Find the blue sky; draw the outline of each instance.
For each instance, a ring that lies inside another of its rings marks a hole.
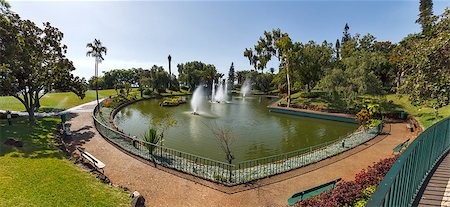
[[[311,40],[318,42],[325,40],[335,42],[337,38],[341,38],[345,23],[349,24],[351,33],[372,34],[379,40],[397,42],[408,34],[418,32],[421,27],[415,23],[418,14],[419,0],[415,1],[290,1],[286,2],[264,1],[251,1],[241,2],[237,1],[167,2],[141,1],[99,1],[95,2],[81,1],[10,1],[12,10],[20,14],[22,18],[29,19],[41,25],[41,22],[48,21],[58,28],[65,34],[63,42],[68,45],[68,56],[74,63],[77,69],[74,74],[88,78],[94,74],[94,59],[85,56],[87,43],[98,37],[108,49],[108,53],[100,67],[101,72],[116,68],[124,68],[139,67],[148,68],[155,64],[168,68],[167,59],[169,53],[172,57],[172,70],[177,73],[176,64],[196,60],[215,65],[220,72],[227,74],[230,64],[234,62],[236,70],[251,69],[248,61],[243,55],[243,50],[247,47],[252,47],[265,30],[279,28],[284,32],[288,32],[293,40],[304,42]],[[445,8],[450,6],[450,1],[434,1],[434,14],[441,14]]]

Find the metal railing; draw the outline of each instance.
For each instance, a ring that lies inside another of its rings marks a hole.
[[[230,186],[245,183],[284,172],[314,163],[355,147],[375,137],[382,129],[382,124],[364,131],[356,132],[352,133],[344,138],[303,149],[281,154],[242,162],[235,164],[230,164],[173,149],[159,145],[146,142],[142,140],[132,137],[114,129],[105,117],[105,113],[99,113],[97,105],[93,113],[94,124],[101,135],[108,140],[127,152],[163,166],[187,173],[204,179]]]
[[[411,206],[415,200],[418,193],[427,177],[441,158],[450,150],[450,116],[432,126],[419,135],[400,156],[388,172],[369,201],[367,206]]]

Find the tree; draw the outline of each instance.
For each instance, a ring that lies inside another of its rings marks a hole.
[[[270,91],[272,88],[272,84],[274,77],[274,75],[270,73],[260,73],[256,75],[255,81],[254,83],[255,89],[262,91],[266,93]]]
[[[279,28],[278,30],[274,30],[271,34],[271,32],[264,31],[264,37],[260,37],[257,43],[254,47],[254,52],[251,48],[249,49],[246,48],[244,51],[244,56],[248,58],[249,60],[250,65],[254,66],[255,70],[259,70],[263,73],[265,68],[267,64],[275,54],[274,42],[276,37],[274,34],[278,34],[280,33]]]
[[[290,78],[292,75],[292,69],[289,68],[294,64],[292,64],[298,56],[298,53],[299,43],[292,43],[292,41],[287,33],[284,33],[280,36],[276,37],[275,44],[276,49],[277,47],[277,53],[280,60],[280,64],[285,72],[287,84],[287,94],[288,92],[287,101],[287,107],[290,107],[291,97],[291,89]],[[275,33],[278,31],[274,31],[274,35],[277,34],[281,34],[279,33]]]
[[[290,83],[291,71],[293,70],[290,69],[291,65],[290,63],[295,59],[298,54],[298,47],[299,43],[294,44],[287,33],[282,33],[280,29],[273,29],[271,32],[264,31],[264,37],[260,37],[257,43],[254,48],[256,52],[255,55],[252,49],[245,49],[244,56],[248,57],[250,64],[254,66],[256,70],[257,69],[263,70],[271,59],[272,56],[276,56],[280,62],[280,68],[286,71],[285,73],[287,81],[288,103],[288,107],[290,104],[291,84]]]
[[[421,24],[423,33],[427,33],[430,29],[431,25],[432,27],[433,20],[432,15],[433,17],[433,5],[432,0],[420,0],[420,4],[419,9],[420,13],[419,14],[419,18],[415,22]]]
[[[434,25],[429,28],[428,35],[419,34],[407,37],[401,42],[399,48],[396,48],[396,52],[392,59],[396,62],[398,69],[404,73],[405,79],[400,88],[409,95],[415,105],[426,103],[434,107],[438,107],[450,104],[450,9],[446,9],[444,13],[439,17]]]
[[[88,43],[86,46],[88,49],[86,56],[90,56],[95,58],[95,77],[98,78],[98,64],[102,62],[104,60],[103,55],[103,54],[106,55],[107,53],[107,48],[103,46],[100,40],[94,39],[95,40],[91,43]],[[98,90],[98,86],[96,86],[96,91],[97,105],[99,105]]]
[[[205,84],[211,87],[213,80],[218,81],[218,79],[223,77],[223,74],[219,74],[216,69],[214,65],[210,64],[206,64],[199,61],[192,61],[194,62],[189,62],[182,64],[178,64],[179,81],[184,85],[186,85],[192,92],[196,87],[201,84]]]
[[[0,13],[6,14],[5,13],[9,12],[10,7],[11,7],[9,3],[5,0],[0,0]]]
[[[34,112],[39,108],[39,101],[44,95],[53,90],[73,91],[83,99],[86,89],[84,79],[72,75],[71,72],[75,69],[72,62],[65,55],[67,51],[67,46],[61,43],[63,37],[63,33],[49,23],[44,23],[42,29],[38,27],[31,20],[22,20],[19,15],[11,12],[0,13],[0,42],[2,43],[0,47],[0,95],[12,96],[19,100],[24,106],[28,113],[30,122],[34,122],[35,118]]]
[[[322,45],[317,44],[313,41],[309,41],[308,43],[300,45],[299,53],[296,57],[298,58],[292,63],[296,66],[292,69],[295,71],[295,75],[298,79],[299,82],[306,86],[309,93],[311,90],[322,77],[323,71],[327,68],[331,67],[333,62],[332,53],[332,46],[325,41]]]
[[[232,89],[234,89],[235,77],[235,73],[234,64],[232,61],[232,63],[229,70],[228,75],[228,81],[230,86],[228,86]]]
[[[343,36],[341,42],[342,46],[344,44],[352,38],[349,32],[349,28],[350,28],[348,25],[348,23],[346,23],[344,29]]]
[[[336,58],[338,61],[340,58],[340,44],[339,39],[337,39],[335,44]]]
[[[232,152],[231,147],[234,140],[234,136],[231,129],[217,124],[214,124],[214,126],[209,126],[210,129],[220,144],[220,146],[225,155],[225,158],[231,166],[232,162],[235,158]],[[232,171],[233,170],[229,169],[229,179],[231,182],[232,175]]]

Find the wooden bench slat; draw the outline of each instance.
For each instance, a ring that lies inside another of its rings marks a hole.
[[[87,159],[88,161],[94,164],[97,168],[102,169],[106,166],[104,163],[99,160],[89,153],[79,148],[77,148],[83,158]]]

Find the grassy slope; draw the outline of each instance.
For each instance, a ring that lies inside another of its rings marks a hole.
[[[53,132],[59,119],[51,118],[38,119],[34,127],[30,125],[25,119],[20,119],[14,120],[13,126],[7,126],[5,120],[0,120],[0,206],[128,206],[128,202],[127,193],[121,190],[102,183],[67,160],[59,149],[55,147]],[[24,142],[24,148],[16,148],[2,144],[9,136]]]
[[[54,110],[58,111],[67,109],[78,105],[96,100],[96,95],[95,90],[87,90],[85,99],[81,99],[71,92],[53,93],[49,93],[42,97],[40,102],[41,106],[41,110],[46,111],[54,111]],[[0,96],[0,110],[26,111],[23,105],[20,101],[15,98],[11,96]],[[115,95],[116,91],[112,89],[106,90],[99,90],[99,98],[107,97],[111,95]]]
[[[438,109],[439,115],[439,117],[435,117],[434,109],[432,108],[420,106],[416,106],[412,105],[410,101],[408,100],[408,96],[404,95],[400,95],[390,94],[392,95],[387,95],[386,97],[388,101],[392,101],[394,104],[399,105],[398,110],[403,110],[414,116],[422,125],[425,129],[431,126],[435,123],[445,118],[450,116],[450,105],[448,105],[444,107]]]

